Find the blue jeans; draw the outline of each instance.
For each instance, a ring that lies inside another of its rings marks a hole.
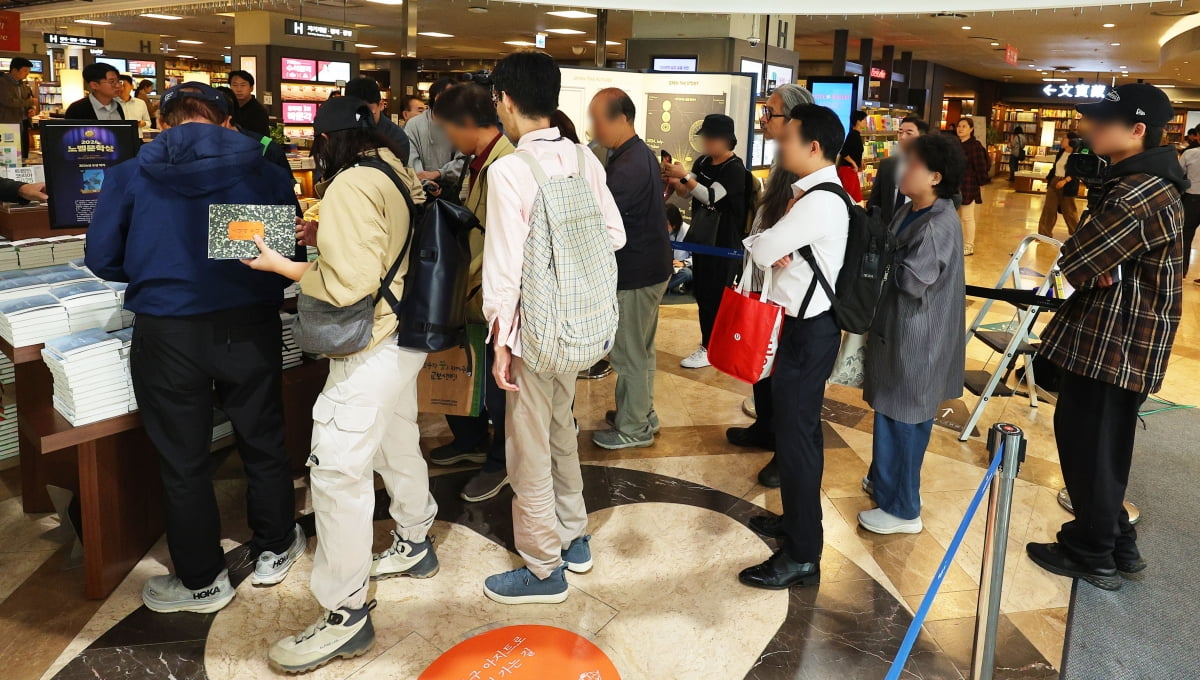
[[[869,475],[874,487],[874,498],[879,508],[892,515],[908,521],[920,517],[921,504],[919,491],[922,462],[931,436],[933,418],[921,424],[909,424],[894,420],[876,411],[874,420],[873,459]]]
[[[684,267],[672,275],[668,284],[668,292],[674,293],[680,290],[684,286],[689,286],[693,280],[693,273],[691,267]]]

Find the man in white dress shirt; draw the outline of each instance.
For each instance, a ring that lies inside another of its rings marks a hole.
[[[823,469],[823,441],[820,417],[826,380],[830,376],[842,337],[833,315],[833,303],[817,282],[813,270],[797,252],[808,247],[827,281],[835,282],[842,268],[848,237],[849,205],[835,168],[845,129],[833,110],[807,103],[793,109],[781,143],[783,166],[800,178],[794,185],[797,198],[787,213],[776,225],[744,240],[756,267],[770,271],[773,278],[768,300],[783,307],[786,314],[777,350],[771,387],[775,406],[776,454],[780,475],[783,515],[752,517],[750,527],[763,535],[783,539],[783,547],[764,563],[742,570],[739,581],[754,588],[776,589],[819,584],[823,540],[820,488]]]
[[[146,105],[144,101],[134,96],[134,83],[131,75],[119,75],[120,82],[117,99],[126,120],[139,120],[139,127],[143,128],[150,127],[152,122]]]

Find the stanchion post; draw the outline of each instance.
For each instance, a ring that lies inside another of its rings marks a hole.
[[[1020,465],[1025,455],[1025,438],[1020,428],[1006,423],[996,423],[988,432],[988,450],[993,456],[1002,455],[1003,459],[998,473],[993,478],[990,489],[973,652],[972,680],[992,680],[993,675],[998,618],[1000,610],[1013,492]]]

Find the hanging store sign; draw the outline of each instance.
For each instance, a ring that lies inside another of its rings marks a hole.
[[[301,20],[285,19],[285,34],[290,35],[306,37],[339,40],[351,40],[355,38],[355,29],[351,28],[307,22]]]
[[[1018,52],[1017,48],[1011,45],[1006,45],[1005,54],[1005,62],[1013,66],[1018,66]]]
[[[870,70],[870,75],[872,79],[883,80],[887,80],[889,75],[887,70],[877,67],[872,67]]]
[[[47,46],[67,46],[76,47],[99,48],[104,47],[104,42],[103,38],[88,36],[79,36],[63,34],[49,33],[44,33],[43,39]]]
[[[1103,99],[1108,92],[1108,85],[1096,83],[1080,83],[1078,84],[1048,84],[1041,88],[1043,93],[1048,97],[1075,99]]]

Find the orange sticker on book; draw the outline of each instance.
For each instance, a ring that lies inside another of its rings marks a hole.
[[[265,224],[260,221],[231,221],[228,226],[228,239],[235,241],[252,241],[254,236],[257,235],[265,239],[266,235],[265,230]]]

